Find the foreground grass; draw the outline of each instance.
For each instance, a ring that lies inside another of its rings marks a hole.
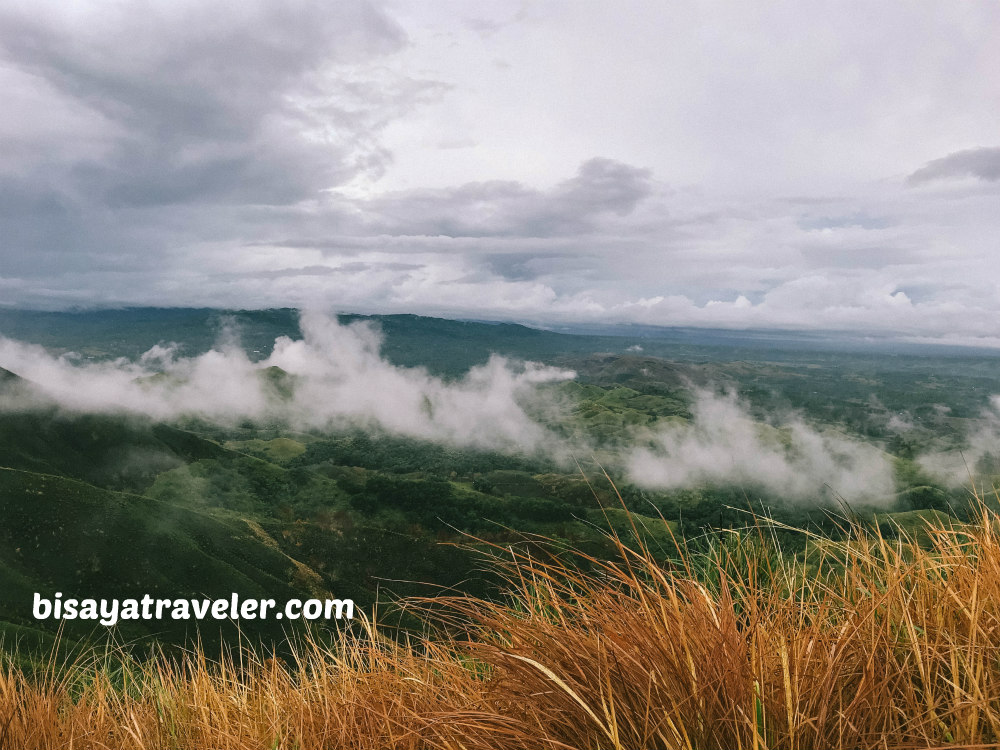
[[[32,748],[376,748],[637,750],[641,748],[751,749],[994,747],[1000,739],[1000,520],[985,508],[978,523],[955,527],[934,519],[916,543],[854,528],[847,541],[817,545],[807,564],[777,556],[763,528],[726,536],[708,556],[687,556],[680,565],[663,563],[659,551],[620,547],[614,562],[564,557],[541,560],[499,548],[492,563],[504,570],[510,583],[509,600],[499,603],[466,598],[438,599],[426,611],[437,627],[434,639],[406,642],[381,637],[372,626],[359,636],[344,636],[333,649],[307,642],[291,663],[240,653],[211,663],[198,653],[184,659],[152,659],[121,668],[82,663],[31,678],[10,664],[0,670],[0,750]]]

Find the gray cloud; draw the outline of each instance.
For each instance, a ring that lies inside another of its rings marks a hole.
[[[941,158],[933,160],[911,174],[907,178],[907,182],[913,186],[940,179],[971,177],[990,182],[1000,181],[1000,147],[981,147],[973,149],[958,151]]]
[[[508,280],[521,281],[531,280],[543,275],[543,266],[557,256],[551,254],[539,253],[512,252],[488,254],[483,257],[484,262],[490,271]]]
[[[717,7],[707,27],[700,10],[637,2],[627,15],[598,3],[478,4],[473,13],[452,4],[324,0],[120,3],[0,0],[0,304],[52,307],[129,304],[299,305],[557,322],[572,320],[624,320],[660,324],[892,329],[919,336],[957,335],[994,341],[1000,279],[995,261],[997,148],[957,152],[915,171],[910,186],[966,175],[975,179],[941,200],[934,190],[905,189],[896,175],[929,153],[947,154],[958,143],[991,143],[1000,109],[988,86],[999,59],[1000,8],[971,4],[874,9],[863,15],[785,3],[762,13],[737,3]]]
[[[417,270],[421,268],[419,264],[397,262],[383,263],[349,262],[334,266],[322,266],[318,265],[250,272],[244,275],[259,279],[274,279],[288,277],[326,277],[341,274],[352,275],[367,274],[385,271],[394,272],[403,272]]]
[[[364,93],[353,90],[351,81],[330,80],[330,64],[392,51],[403,43],[403,33],[366,2],[324,3],[303,1],[277,4],[257,3],[122,5],[98,9],[82,19],[33,6],[29,12],[5,6],[0,17],[0,45],[9,61],[46,82],[71,107],[97,114],[113,136],[102,159],[69,159],[63,165],[64,190],[115,206],[160,205],[199,200],[283,203],[297,200],[312,189],[341,182],[360,168],[375,168],[382,155],[368,142],[356,153],[342,141],[331,143],[321,158],[305,133],[314,128],[369,132],[379,119]]]
[[[378,140],[385,126],[421,102],[439,95],[445,88],[434,82],[391,73],[369,64],[406,46],[406,35],[392,19],[367,0],[328,3],[317,0],[295,0],[287,3],[249,2],[86,5],[0,3],[0,79],[7,101],[0,160],[0,217],[5,241],[0,249],[0,272],[25,278],[84,269],[99,273],[103,257],[112,265],[169,271],[171,249],[220,236],[237,237],[251,213],[268,206],[290,208],[361,174],[380,175],[393,156]]]
[[[398,192],[376,198],[359,204],[372,231],[396,234],[459,237],[503,236],[548,237],[592,232],[607,216],[626,216],[653,193],[652,171],[603,158],[593,158],[581,164],[576,175],[545,191],[533,189],[519,182],[503,181],[469,183],[455,188]]]

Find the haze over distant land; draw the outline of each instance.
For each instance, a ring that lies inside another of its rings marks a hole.
[[[175,333],[205,335],[190,323],[207,312],[147,309],[97,314],[34,313],[15,317],[42,319],[45,331],[67,320],[90,327],[91,355],[55,351],[0,335],[0,370],[16,387],[0,381],[0,417],[54,409],[66,419],[83,415],[142,416],[173,422],[193,419],[234,431],[249,423],[301,433],[336,434],[355,429],[472,450],[518,455],[566,469],[588,456],[628,475],[635,485],[658,488],[692,488],[705,484],[747,484],[763,487],[775,495],[806,503],[829,497],[827,489],[882,506],[893,493],[892,467],[882,449],[840,432],[818,429],[787,408],[770,410],[763,422],[733,388],[697,387],[691,379],[699,369],[595,350],[609,344],[628,353],[627,340],[547,333],[518,326],[465,323],[410,316],[346,322],[316,313],[303,313],[294,335],[281,334],[260,349],[249,349],[240,333],[264,322],[264,329],[288,320],[288,310],[222,317],[216,341],[207,350],[186,341],[154,344],[135,359],[99,351],[101,342],[131,347],[157,330],[141,324],[157,321]],[[548,343],[548,360],[580,363],[586,371],[581,385],[575,370],[502,355],[495,350],[530,347],[540,339]],[[582,395],[635,400],[641,410],[624,419],[605,407],[584,406]],[[388,350],[407,359],[415,350],[424,362],[451,360],[451,378],[433,374],[424,366],[401,366],[387,356]],[[612,442],[580,430],[580,415],[623,438],[608,452]],[[592,383],[602,366],[621,367],[608,393]],[[453,346],[439,346],[443,339],[461,339],[474,358],[462,366]],[[636,376],[654,396],[624,386]],[[722,347],[700,346],[700,361]],[[399,348],[400,331],[412,347],[409,354]],[[950,474],[951,456],[934,457]],[[484,362],[481,342],[492,340]],[[0,331],[11,315],[0,312]],[[252,339],[259,342],[266,332],[258,329]]]
[[[998,345],[1000,267],[994,262],[1000,217],[1000,97],[1000,5],[992,3],[741,3],[457,2],[251,2],[118,4],[0,1],[0,84],[6,109],[0,132],[0,302],[6,306],[56,309],[126,305],[249,307],[287,306],[388,313],[398,312],[544,323],[631,322],[660,325],[893,331],[918,340]]]

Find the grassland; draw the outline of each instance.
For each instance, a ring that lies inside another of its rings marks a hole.
[[[420,365],[434,351],[434,372],[452,379],[496,350],[574,369],[576,381],[542,386],[546,398],[524,403],[532,416],[569,441],[590,446],[621,491],[584,455],[575,469],[542,456],[435,443],[360,427],[315,431],[250,420],[218,425],[194,415],[165,423],[136,415],[68,413],[34,392],[34,385],[0,369],[0,396],[17,405],[29,391],[31,408],[5,408],[0,418],[0,750],[11,748],[770,748],[994,746],[1000,739],[1000,558],[996,496],[976,497],[922,468],[921,453],[962,451],[968,437],[992,425],[990,394],[1000,392],[994,358],[890,357],[819,350],[748,350],[644,339],[641,353],[629,338],[565,336],[523,328],[397,316],[384,319],[386,356],[396,365]],[[894,486],[877,508],[793,500],[752,484],[709,482],[660,490],[626,484],[614,454],[659,429],[694,421],[691,383],[732,389],[763,428],[776,409],[868,443],[890,461]],[[110,647],[101,628],[29,618],[32,592],[95,596],[170,595],[350,596],[369,617],[342,631],[267,628],[196,633],[169,623],[119,628]],[[54,350],[85,338],[96,360],[139,354],[154,342],[193,338],[188,353],[212,344],[200,312],[122,312],[80,317],[61,334],[53,319],[26,317]],[[292,311],[247,314],[246,347],[264,357],[268,339],[295,329]],[[969,467],[983,487],[1000,484],[1000,460],[991,454]],[[264,373],[280,390],[295,384],[274,367]]]
[[[821,565],[807,567],[777,552],[765,524],[730,534],[705,553],[685,553],[668,566],[654,550],[617,544],[618,556],[608,561],[560,553],[550,559],[494,546],[490,563],[507,581],[507,597],[498,601],[465,596],[410,601],[427,623],[428,637],[399,640],[369,621],[365,629],[324,646],[307,639],[288,661],[239,651],[213,662],[200,653],[135,661],[99,656],[31,677],[9,662],[0,669],[0,748],[347,748],[639,749],[996,747],[1000,731],[1000,519],[983,506],[977,522],[956,526],[929,515],[919,541],[903,533],[892,540],[855,525],[840,544],[827,544]]]

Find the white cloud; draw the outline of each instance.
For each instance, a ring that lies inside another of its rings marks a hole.
[[[198,356],[183,357],[174,343],[154,346],[137,360],[93,361],[71,353],[56,357],[40,347],[0,337],[0,366],[27,379],[36,391],[1,389],[0,410],[17,410],[54,403],[70,413],[125,413],[166,421],[192,415],[230,426],[247,419],[301,429],[336,430],[357,427],[461,446],[493,450],[542,454],[561,462],[593,452],[584,442],[568,443],[527,412],[546,414],[548,419],[568,418],[562,400],[534,386],[574,378],[574,372],[532,363],[517,363],[495,356],[460,379],[445,381],[420,368],[395,367],[381,356],[381,333],[367,323],[342,325],[324,314],[309,312],[301,317],[302,339],[277,338],[271,356],[257,363],[248,358],[232,331],[225,331],[212,349]],[[893,490],[892,468],[882,451],[832,430],[818,430],[794,415],[768,422],[757,421],[734,395],[695,390],[692,420],[636,434],[637,444],[652,442],[654,448],[627,448],[611,462],[622,466],[632,482],[645,487],[671,488],[732,484],[806,502],[841,497],[851,502],[885,502]]]
[[[793,415],[770,426],[753,419],[745,406],[732,393],[723,395],[701,390],[696,393],[692,422],[674,424],[661,428],[653,438],[655,448],[635,450],[628,461],[630,480],[642,486],[661,488],[699,487],[708,484],[741,486],[751,491],[759,487],[783,497],[812,502],[841,498],[849,502],[888,503],[894,490],[892,466],[883,451],[831,430],[819,431]]]
[[[162,420],[195,415],[229,424],[247,418],[285,423],[302,428],[335,429],[357,426],[383,429],[396,434],[482,448],[559,453],[559,441],[527,416],[519,402],[535,384],[573,378],[572,372],[530,363],[517,364],[495,356],[456,382],[445,382],[422,369],[394,367],[380,356],[380,333],[366,324],[342,325],[319,313],[305,313],[301,319],[302,340],[279,338],[269,359],[253,363],[231,336],[225,336],[212,350],[195,357],[180,357],[173,346],[156,346],[137,361],[91,362],[70,356],[54,357],[40,347],[0,338],[0,365],[36,384],[44,395],[70,411],[136,413]],[[266,374],[270,367],[280,367],[292,380],[276,384]]]
[[[958,449],[929,452],[917,457],[917,461],[923,469],[938,479],[949,483],[954,486],[967,486],[982,472],[993,474],[1000,465],[1000,395],[992,395],[989,406],[973,424],[975,425],[964,438],[962,447]]]

